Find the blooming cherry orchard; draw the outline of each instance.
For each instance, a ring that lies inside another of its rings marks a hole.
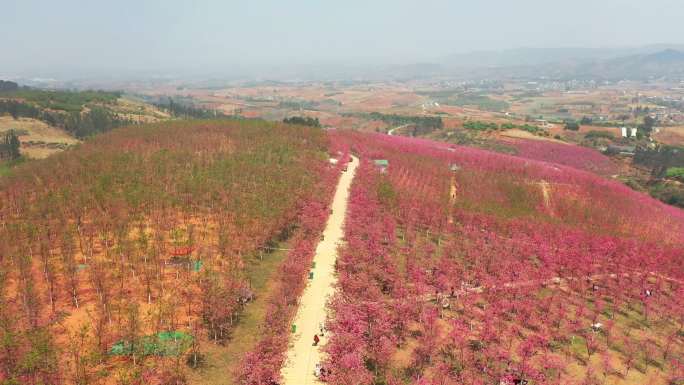
[[[362,160],[352,187],[346,230],[346,244],[338,258],[339,290],[330,305],[331,342],[326,346],[331,374],[326,380],[335,385],[407,382],[418,384],[529,384],[590,383],[601,380],[611,383],[665,383],[680,371],[684,349],[682,315],[684,308],[684,212],[600,176],[568,166],[417,139],[341,131],[331,133],[332,147],[349,148]],[[633,347],[640,345],[647,354],[638,354]]]

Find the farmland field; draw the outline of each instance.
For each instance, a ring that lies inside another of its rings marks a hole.
[[[30,158],[44,158],[60,151],[69,146],[80,142],[62,130],[52,127],[41,121],[33,119],[24,118],[14,119],[8,116],[0,116],[0,133],[10,130],[14,130],[19,134],[19,138],[23,144],[22,153],[26,155]]]
[[[654,134],[654,137],[660,142],[670,145],[680,145],[684,144],[684,126],[676,126],[674,127],[665,127],[660,129],[658,133]]]

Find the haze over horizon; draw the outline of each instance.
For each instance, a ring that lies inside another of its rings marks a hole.
[[[141,2],[122,0],[115,3],[74,0],[56,2],[37,0],[5,0],[1,6],[4,15],[0,30],[0,43],[8,53],[0,61],[0,75],[11,73],[32,74],[50,73],[159,72],[167,71],[222,74],[272,70],[302,66],[356,66],[406,64],[435,61],[455,53],[528,47],[627,47],[674,42],[684,35],[684,4],[675,0],[654,0],[648,3],[638,0],[579,0],[572,2],[533,0],[510,1],[492,0],[463,4],[442,0],[432,0],[421,2],[403,0],[366,2],[353,0],[337,3],[309,1],[280,2],[273,0],[243,2],[210,0],[190,3],[178,0],[153,0]]]

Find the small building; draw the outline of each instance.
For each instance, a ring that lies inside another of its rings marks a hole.
[[[537,119],[536,122],[537,123],[542,127],[545,128],[552,126],[551,125],[547,120],[543,119]]]
[[[377,159],[372,162],[374,162],[374,166],[382,173],[384,173],[386,172],[389,165],[389,164],[388,160],[382,159]]]
[[[631,135],[629,136],[633,137],[636,137],[637,135],[637,128],[631,128]]]
[[[621,136],[623,137],[627,137],[627,127],[623,127],[625,126],[621,127]]]

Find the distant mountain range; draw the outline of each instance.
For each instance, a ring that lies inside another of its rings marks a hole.
[[[583,62],[612,59],[620,57],[639,55],[648,55],[667,50],[677,50],[684,51],[684,45],[649,45],[649,46],[626,48],[520,48],[497,51],[476,51],[468,53],[454,54],[445,57],[438,61],[444,65],[460,67],[500,67],[531,66],[544,64],[565,63],[573,62],[578,63]]]
[[[7,77],[27,85],[50,88],[89,88],[116,89],[125,88],[131,82],[138,84],[164,84],[175,83],[206,87],[223,87],[232,82],[273,80],[290,82],[313,81],[342,81],[363,83],[368,81],[434,79],[443,78],[465,80],[491,79],[495,80],[516,79],[537,79],[544,78],[560,80],[642,80],[666,78],[679,81],[684,79],[684,45],[663,45],[624,48],[520,48],[497,51],[480,51],[443,56],[429,62],[399,63],[392,65],[374,65],[331,63],[253,69],[226,74],[188,73],[180,72],[174,75],[161,75],[147,72],[112,72],[108,76],[96,75],[76,77],[64,75],[54,77],[62,80],[13,76]]]
[[[530,48],[513,49],[495,52],[477,52],[447,56],[440,60],[442,70],[447,73],[460,74],[466,77],[537,77],[609,80],[631,79],[638,80],[667,77],[676,78],[684,78],[684,45],[654,45],[645,47],[631,48]]]
[[[669,78],[684,78],[684,51],[669,49],[653,53],[638,55],[634,55],[601,61],[585,65],[576,74],[586,77],[599,77],[617,79],[621,78],[630,79],[642,79],[668,77]]]
[[[628,48],[522,48],[499,51],[481,51],[449,55],[430,62],[365,67],[361,66],[350,66],[334,72],[329,68],[320,68],[314,77],[319,78],[328,78],[370,80],[396,79],[401,80],[415,79],[454,78],[463,80],[496,79],[535,79],[544,78],[562,80],[642,80],[668,78],[675,80],[684,79],[684,45],[651,45],[642,47]],[[305,78],[312,78],[313,71],[309,71]]]

